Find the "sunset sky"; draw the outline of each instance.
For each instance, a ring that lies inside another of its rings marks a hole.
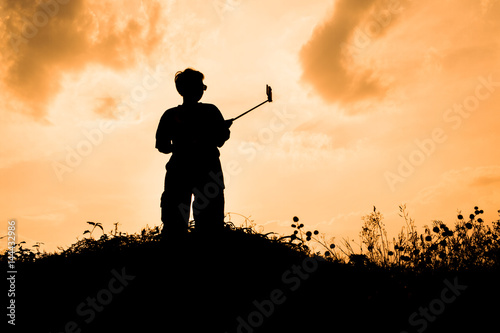
[[[398,215],[398,205],[406,204],[420,231],[435,219],[453,223],[459,210],[468,216],[476,205],[485,211],[484,221],[497,220],[500,199],[500,0],[412,0],[166,0],[162,1],[26,0],[3,0],[1,6],[0,132],[1,217],[6,235],[8,219],[17,220],[18,237],[31,245],[39,240],[47,251],[73,244],[87,227],[86,221],[101,222],[108,233],[118,221],[120,230],[132,233],[161,223],[159,203],[168,156],[155,150],[155,130],[163,111],[182,102],[173,82],[175,72],[190,67],[203,71],[208,88],[202,101],[215,104],[226,118],[232,118],[265,100],[265,84],[273,87],[274,100],[233,123],[231,138],[220,150],[226,181],[226,211],[249,216],[267,232],[292,232],[288,225],[296,214],[308,229],[317,229],[329,236],[358,238],[363,216],[370,213],[375,205],[382,213],[391,238],[405,223]]]

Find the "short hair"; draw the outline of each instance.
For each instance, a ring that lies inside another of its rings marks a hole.
[[[175,82],[176,88],[180,95],[183,96],[189,91],[190,87],[204,79],[204,74],[198,71],[191,68],[188,68],[183,71],[178,71],[175,75]]]

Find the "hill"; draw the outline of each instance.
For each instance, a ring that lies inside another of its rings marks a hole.
[[[352,260],[345,262],[311,252],[302,239],[295,237],[276,237],[258,234],[252,228],[236,228],[228,224],[222,235],[202,235],[192,232],[178,244],[160,242],[158,228],[142,230],[141,234],[127,235],[120,234],[104,235],[100,239],[84,238],[68,249],[54,254],[43,255],[35,260],[21,260],[17,263],[16,292],[16,328],[23,332],[216,332],[239,333],[284,332],[447,332],[485,331],[495,325],[500,294],[498,266],[469,269],[442,269],[415,270],[377,265],[369,261]]]

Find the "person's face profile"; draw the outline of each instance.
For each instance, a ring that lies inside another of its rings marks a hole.
[[[190,90],[189,97],[193,98],[192,99],[192,100],[199,101],[202,97],[204,93],[204,92],[207,88],[207,87],[203,82],[203,80],[200,80],[200,81],[193,83],[189,90]]]

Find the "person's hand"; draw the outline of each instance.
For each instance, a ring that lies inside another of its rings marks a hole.
[[[157,143],[156,147],[159,151],[160,152],[166,154],[173,153],[174,148],[171,142],[164,142],[162,143]]]
[[[230,128],[233,123],[233,120],[231,119],[227,120],[224,121],[224,122],[227,128]]]

